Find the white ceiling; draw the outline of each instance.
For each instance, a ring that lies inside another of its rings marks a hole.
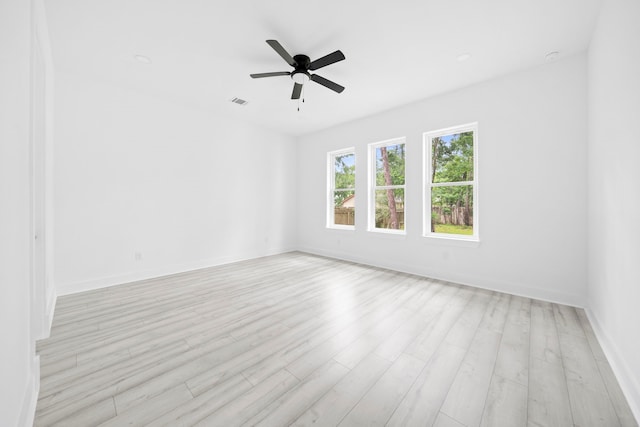
[[[45,0],[56,71],[76,73],[207,108],[214,114],[229,114],[292,135],[302,135],[504,74],[545,63],[545,54],[559,50],[560,58],[586,50],[601,0],[398,0],[394,1],[220,0]],[[290,99],[293,83],[288,76],[251,80],[249,73],[292,70],[264,40],[277,39],[291,55],[306,54],[313,60],[340,48],[347,59],[314,72],[347,87],[341,95],[312,82],[305,85],[305,102],[297,112],[298,103]],[[152,58],[152,64],[143,64],[133,59],[137,53]],[[228,101],[235,96],[247,100],[249,104],[241,107]],[[457,56],[470,52],[471,59],[459,63]]]

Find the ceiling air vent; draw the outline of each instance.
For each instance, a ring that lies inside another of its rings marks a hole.
[[[248,104],[248,101],[235,97],[230,101],[232,102],[243,106]]]

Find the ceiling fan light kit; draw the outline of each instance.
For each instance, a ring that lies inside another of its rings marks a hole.
[[[266,42],[295,70],[289,72],[287,71],[251,74],[251,78],[259,78],[281,76],[289,75],[294,82],[294,85],[291,99],[298,100],[301,96],[303,85],[311,80],[340,94],[345,88],[338,84],[316,74],[310,74],[309,71],[313,71],[340,61],[345,59],[344,54],[339,50],[313,61],[306,55],[296,55],[292,57],[282,46],[277,40],[267,40]]]
[[[295,83],[302,84],[304,84],[310,80],[310,76],[309,73],[303,72],[295,72],[291,74],[292,81],[293,79]]]

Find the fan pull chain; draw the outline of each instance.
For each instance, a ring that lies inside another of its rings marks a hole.
[[[301,93],[301,97],[299,97],[297,101],[298,101],[298,105],[297,110],[299,113],[300,109],[300,100],[302,97],[302,101],[304,104],[304,84],[302,87]]]

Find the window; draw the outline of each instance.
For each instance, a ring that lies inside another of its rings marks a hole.
[[[328,153],[328,177],[329,183],[328,202],[327,227],[334,228],[353,229],[355,222],[355,148],[350,148]]]
[[[425,170],[425,184],[424,235],[431,237],[444,237],[471,240],[478,240],[478,232],[477,209],[478,204],[477,191],[477,123],[461,126],[424,134]]]
[[[369,230],[405,234],[405,139],[401,138],[369,145],[370,184],[369,209]]]

